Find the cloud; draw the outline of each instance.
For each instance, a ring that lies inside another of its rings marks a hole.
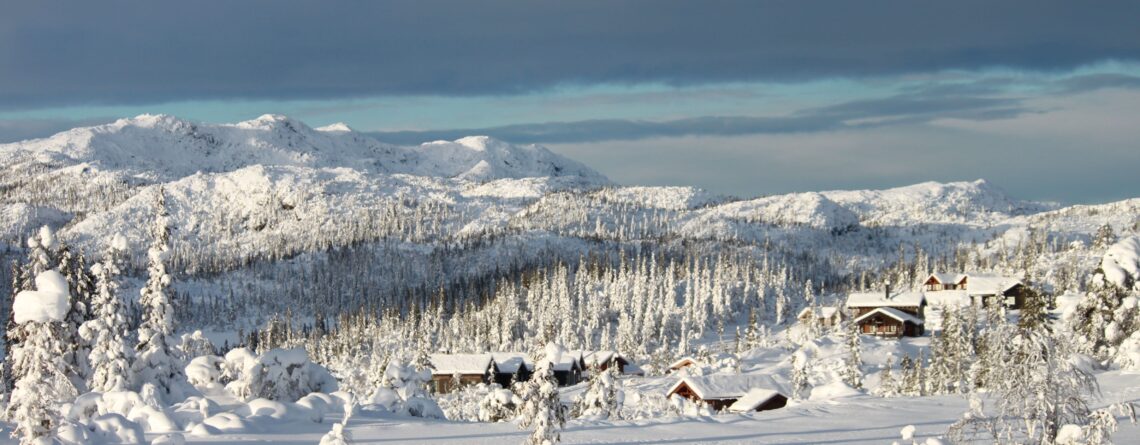
[[[484,128],[375,132],[369,133],[379,140],[399,144],[414,144],[435,140],[452,140],[471,135],[487,135],[517,143],[572,143],[688,136],[736,136],[741,135],[806,133],[929,122],[936,119],[990,120],[1010,118],[1033,111],[1023,105],[1021,99],[1005,97],[959,96],[932,90],[872,99],[866,99],[801,110],[786,116],[764,117],[740,116],[705,116],[662,121],[611,119],[521,124]]]
[[[791,2],[783,1],[654,1],[576,2],[450,1],[315,3],[290,0],[256,0],[236,2],[112,2],[19,2],[7,5],[0,19],[0,109],[17,110],[80,104],[149,104],[198,99],[319,99],[393,95],[476,95],[519,94],[570,85],[664,83],[676,85],[894,75],[1001,66],[1032,70],[1066,69],[1103,60],[1137,60],[1140,56],[1140,3],[1129,1],[1098,2],[1095,6],[1058,0],[923,2],[899,0]]]

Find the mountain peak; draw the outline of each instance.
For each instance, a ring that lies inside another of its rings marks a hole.
[[[339,122],[316,128],[315,131],[326,132],[352,132],[356,131],[346,124],[342,122]]]

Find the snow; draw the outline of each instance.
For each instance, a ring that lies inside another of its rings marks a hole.
[[[1122,239],[1110,246],[1103,256],[1100,267],[1107,281],[1116,285],[1127,288],[1130,283],[1133,287],[1140,286],[1140,242],[1140,236],[1130,236]]]
[[[19,324],[30,322],[63,321],[70,308],[69,286],[63,275],[53,269],[38,274],[35,279],[36,290],[25,290],[18,293],[12,306],[14,321]]]

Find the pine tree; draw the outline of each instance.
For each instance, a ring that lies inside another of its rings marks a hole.
[[[863,379],[864,377],[862,369],[863,362],[861,356],[861,338],[858,324],[854,323],[849,323],[848,329],[846,329],[845,344],[847,351],[847,356],[844,362],[844,370],[843,375],[845,383],[854,388],[859,389],[863,389]]]
[[[92,304],[93,319],[84,323],[80,329],[81,336],[92,346],[89,358],[92,370],[88,385],[90,390],[101,392],[125,390],[131,382],[130,369],[131,350],[126,343],[129,328],[126,307],[118,294],[121,257],[126,246],[123,236],[116,236],[110,244],[101,262],[92,267],[96,282],[96,289]]]
[[[175,323],[170,288],[171,278],[166,269],[166,260],[169,253],[169,239],[168,216],[165,203],[164,191],[160,186],[157,191],[154,205],[156,216],[152,229],[152,244],[148,252],[149,265],[148,269],[149,277],[145,287],[141,290],[140,305],[143,311],[143,319],[138,330],[139,340],[136,348],[137,358],[132,367],[136,381],[134,386],[140,388],[146,383],[154,384],[163,398],[176,398],[180,395],[178,385],[184,379],[182,366],[177,358],[173,336],[175,329]]]

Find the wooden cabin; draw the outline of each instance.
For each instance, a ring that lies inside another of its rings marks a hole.
[[[462,386],[488,382],[493,362],[491,354],[432,354],[429,358],[432,371],[432,387],[436,393],[448,393]]]
[[[962,274],[933,273],[927,277],[923,285],[924,291],[937,291],[965,289],[967,276],[968,275]]]
[[[887,307],[880,307],[868,312],[854,320],[863,334],[887,337],[917,337],[924,335],[925,325],[924,320],[913,315],[895,308]]]
[[[928,276],[923,286],[924,290],[933,294],[948,291],[955,291],[964,292],[970,303],[977,305],[986,305],[999,302],[1009,309],[1020,309],[1032,291],[1017,278],[1004,276],[970,273],[953,275],[936,273]]]
[[[750,411],[760,411],[781,408],[786,405],[787,398],[774,388],[780,387],[770,377],[763,375],[712,375],[710,376],[694,376],[682,378],[670,388],[666,397],[679,396],[695,402],[703,402],[715,411],[723,411],[732,407],[743,410],[745,406],[751,407]]]
[[[842,311],[838,307],[832,306],[822,306],[817,308],[813,312],[813,308],[805,308],[796,316],[800,323],[805,323],[811,318],[814,312],[815,318],[819,325],[828,328],[839,326],[842,322],[843,318]]]

